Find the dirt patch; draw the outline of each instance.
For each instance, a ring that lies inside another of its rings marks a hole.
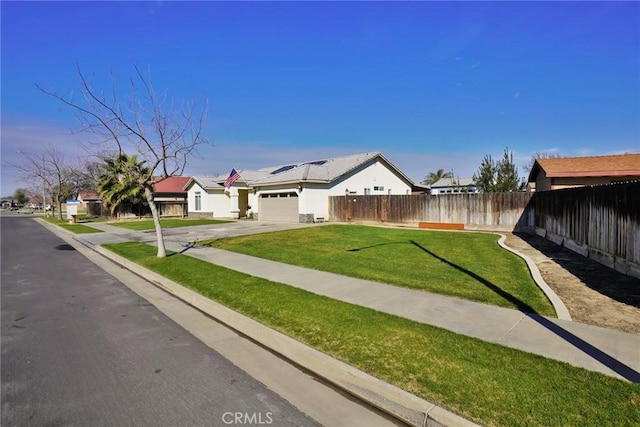
[[[565,304],[574,321],[623,331],[640,335],[640,280],[623,274],[553,243],[536,235],[503,233],[507,237],[505,243],[510,247],[530,257],[538,267],[543,278]]]

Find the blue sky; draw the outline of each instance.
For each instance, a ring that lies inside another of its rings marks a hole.
[[[77,145],[91,136],[68,134],[78,126],[73,113],[37,90],[35,83],[62,92],[78,89],[76,66],[106,82],[112,69],[120,86],[125,86],[135,64],[151,68],[155,89],[178,99],[208,100],[210,110],[205,133],[215,144],[189,163],[187,175],[225,173],[232,168],[247,169],[378,150],[415,182],[420,182],[427,173],[442,168],[462,177],[471,177],[487,153],[499,158],[506,146],[513,150],[520,174],[534,151],[552,151],[565,156],[593,155],[640,151],[640,2],[68,2],[1,2],[1,137],[2,175],[0,195],[8,195],[24,184],[16,181],[8,164],[21,155],[17,151],[39,153],[50,143],[71,157],[83,154]]]

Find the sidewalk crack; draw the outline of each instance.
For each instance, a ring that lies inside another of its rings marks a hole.
[[[524,314],[517,322],[500,337],[496,342],[497,343],[501,343],[507,335],[511,332],[523,321],[526,316]]]

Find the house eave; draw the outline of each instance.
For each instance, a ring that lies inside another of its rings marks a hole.
[[[288,180],[284,181],[265,183],[254,183],[249,186],[252,188],[257,188],[255,189],[266,187],[288,186],[292,186],[306,184],[315,184],[326,185],[336,180]]]
[[[597,177],[605,177],[612,176],[610,177],[627,176],[640,176],[640,170],[631,170],[629,171],[606,171],[584,172],[575,172],[577,171],[569,172],[563,172],[547,173],[546,176],[550,178],[569,177],[574,178]]]

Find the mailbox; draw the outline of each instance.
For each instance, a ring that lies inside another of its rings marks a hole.
[[[66,206],[67,218],[70,221],[68,222],[76,224],[78,212],[78,207],[80,203],[80,201],[76,200],[67,200],[66,202],[67,208]]]

